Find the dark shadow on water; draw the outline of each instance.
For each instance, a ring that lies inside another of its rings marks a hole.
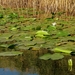
[[[70,55],[70,57],[66,57],[63,59],[55,61],[51,60],[45,61],[46,60],[41,60],[38,58],[40,55],[44,55],[43,54],[48,52],[46,49],[45,51],[43,50],[39,51],[24,51],[24,53],[21,57],[21,54],[20,56],[10,57],[0,57],[0,75],[75,75],[75,63],[74,65],[75,61],[74,62],[75,58],[75,57],[71,57]],[[73,70],[71,71],[68,70],[68,63],[67,63],[69,58],[72,58],[73,60]]]

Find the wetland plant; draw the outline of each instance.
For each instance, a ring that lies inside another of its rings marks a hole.
[[[38,37],[43,37],[41,38],[48,36],[50,34],[48,32],[43,30],[38,30],[40,31],[37,31],[35,36]]]
[[[9,17],[7,18],[14,19],[19,17],[17,13],[11,13],[7,16]]]
[[[64,58],[64,55],[65,54],[72,55],[74,55],[75,53],[75,52],[74,52],[70,50],[66,50],[59,48],[55,48],[51,51],[55,52],[53,54],[49,53],[45,54],[39,58],[45,60],[51,59],[54,60],[58,60]],[[69,66],[73,65],[72,64],[72,61],[70,59],[68,62]],[[61,53],[65,53],[63,54]]]
[[[2,19],[4,17],[2,13],[0,13],[0,19]]]

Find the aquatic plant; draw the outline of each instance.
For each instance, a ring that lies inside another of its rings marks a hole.
[[[50,34],[48,32],[43,30],[38,30],[40,31],[37,31],[35,36],[38,37],[43,37],[41,38],[48,36]]]
[[[58,60],[64,58],[64,56],[63,55],[59,53],[53,53],[55,54],[46,53],[48,54],[44,54],[44,55],[39,57],[39,59],[48,60],[50,59],[54,60]]]
[[[73,64],[72,59],[68,59],[68,70],[71,71],[72,71],[72,68]]]
[[[10,13],[8,16],[8,18],[12,19],[17,18],[19,17],[17,13]]]
[[[8,51],[10,52],[6,51],[8,52],[2,52],[1,51],[0,56],[11,56],[22,55],[24,53],[20,51]]]
[[[1,12],[0,14],[0,18],[1,20],[4,16]]]
[[[65,54],[72,55],[71,54],[71,52],[75,53],[75,52],[74,52],[70,50],[66,50],[59,48],[55,48],[51,51],[55,52],[52,54],[48,53],[50,54],[43,54],[45,55],[38,57],[41,59],[46,60],[50,59],[54,60],[58,60],[64,58],[64,55]],[[72,64],[72,60],[68,60],[68,64],[71,68]],[[64,53],[64,54],[60,54],[63,53]]]
[[[54,26],[56,26],[56,22],[55,22],[51,24],[53,25],[52,26],[56,27]]]

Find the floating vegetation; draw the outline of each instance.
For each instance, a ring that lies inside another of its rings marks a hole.
[[[55,54],[46,53],[48,54],[44,54],[44,55],[39,57],[39,59],[48,60],[50,59],[54,60],[58,60],[64,58],[64,56],[63,55],[59,53],[53,53]]]
[[[38,37],[44,38],[45,37],[49,35],[49,33],[48,32],[43,30],[38,30],[40,31],[37,31],[35,36]]]
[[[0,55],[1,56],[11,56],[22,55],[23,53],[24,52],[17,51],[13,51],[7,52],[9,51],[5,52],[1,52]]]
[[[49,53],[45,54],[44,55],[39,57],[39,59],[47,60],[51,58],[51,54]]]
[[[0,46],[1,48],[9,50],[9,49],[13,50],[11,49],[24,50],[34,50],[34,51],[42,49],[40,48],[45,49],[50,49],[48,50],[54,49],[53,53],[54,52],[57,53],[57,51],[70,54],[73,55],[75,55],[75,53],[73,51],[75,48],[74,43],[75,43],[74,39],[75,37],[74,33],[75,29],[75,27],[73,23],[75,22],[74,20],[72,21],[68,21],[62,20],[59,18],[54,16],[57,14],[53,13],[52,14],[52,18],[49,18],[42,20],[36,18],[30,17],[26,18],[25,16],[21,15],[20,15],[16,12],[10,12],[6,14],[1,13],[3,14],[0,14],[0,29],[1,27],[0,34]],[[53,60],[57,59],[53,57],[56,56],[56,55],[61,57],[60,59],[64,57],[59,55],[61,54],[50,54],[53,55],[52,60]],[[61,48],[58,48],[59,46]],[[69,50],[70,48],[71,50],[71,51]],[[64,46],[64,51],[63,49]],[[55,48],[56,46],[57,48]],[[50,58],[51,60],[51,57]]]

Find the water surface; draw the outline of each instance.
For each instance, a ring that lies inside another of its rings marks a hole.
[[[23,55],[23,56],[8,57],[0,57],[0,75],[75,75],[75,63],[74,65],[75,61],[74,62],[75,58],[75,57],[71,57],[71,56],[66,57],[63,59],[54,61],[52,60],[44,61],[46,60],[41,60],[38,58],[39,56],[45,54],[43,53],[47,53],[47,51],[25,51]],[[69,59],[72,58],[73,60],[73,66],[72,71],[69,71],[68,68],[68,62],[67,64],[68,59]]]

